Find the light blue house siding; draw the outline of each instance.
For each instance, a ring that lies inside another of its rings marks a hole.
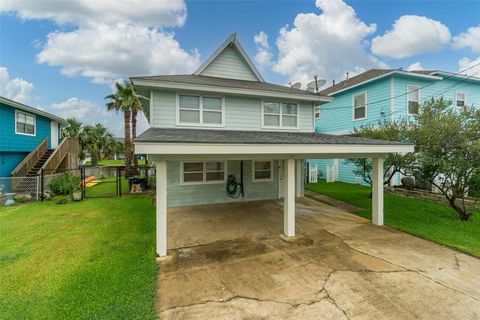
[[[420,87],[420,105],[433,97],[438,98],[442,96],[446,99],[452,100],[453,104],[452,108],[455,108],[455,92],[465,93],[467,106],[480,107],[480,81],[471,80],[443,75],[444,80],[424,79],[412,76],[395,74],[391,76],[382,78],[334,95],[335,99],[331,102],[321,106],[321,113],[320,118],[316,120],[316,132],[335,134],[347,134],[363,125],[371,124],[376,125],[382,122],[407,118],[414,121],[414,117],[408,114],[407,103],[407,94],[409,85]],[[362,92],[367,92],[367,120],[353,121],[353,96]],[[353,166],[342,159],[338,159],[338,179],[344,182],[365,184],[362,178],[352,173]],[[310,165],[317,165],[318,170],[325,179],[327,165],[332,166],[335,160],[320,160],[312,159],[308,161]],[[400,178],[395,176],[394,183],[400,185]]]
[[[299,129],[293,129],[290,131],[310,132],[314,132],[313,109],[313,104],[308,102],[301,102],[289,99],[279,99],[275,98],[267,99],[263,99],[254,97],[226,95],[222,96],[217,93],[210,93],[191,91],[180,91],[179,94],[186,95],[212,96],[224,98],[225,104],[225,127],[199,127],[206,129],[237,130],[254,130],[259,131],[263,130],[261,125],[262,117],[262,101],[269,101],[289,103],[296,103],[298,107],[299,125]],[[177,95],[177,91],[156,90],[152,92],[151,100],[150,121],[152,127],[172,128],[189,126],[178,125],[176,120],[177,114],[177,107],[176,103]]]
[[[167,206],[170,207],[189,205],[216,203],[237,202],[242,200],[249,201],[271,199],[278,198],[278,161],[273,161],[274,164],[273,177],[272,181],[252,181],[252,160],[243,160],[243,180],[245,197],[235,198],[228,197],[226,194],[226,183],[222,182],[211,184],[205,184],[185,185],[181,183],[180,166],[180,162],[176,161],[171,161],[167,162],[167,181],[168,185],[167,192]],[[238,182],[240,182],[240,161],[227,161],[227,176],[231,174],[235,176]]]
[[[35,149],[36,146],[47,136],[49,140],[49,149],[51,145],[50,137],[51,135],[51,120],[41,115],[35,115],[36,121],[36,136],[23,135],[15,133],[15,111],[16,109],[0,102],[0,176],[9,176],[11,171],[19,164],[28,153]],[[60,132],[60,124],[59,128],[58,132]]]

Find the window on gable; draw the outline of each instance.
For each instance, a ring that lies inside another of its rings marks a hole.
[[[353,119],[355,120],[366,119],[366,107],[367,99],[366,92],[355,95],[353,98]]]
[[[179,124],[216,125],[223,125],[223,102],[221,97],[208,97],[184,95],[179,95],[178,103],[179,113]]]
[[[416,86],[410,85],[407,86],[408,106],[408,114],[415,115],[417,115],[419,111],[420,92],[420,88]]]
[[[270,127],[278,127],[295,128],[297,127],[298,113],[298,108],[297,104],[293,103],[289,103],[269,102],[265,101],[263,105],[263,126]]]
[[[189,184],[214,183],[219,182],[224,182],[226,173],[225,168],[225,162],[221,161],[220,162],[214,161],[208,161],[204,162],[184,162],[181,164],[183,173],[182,178],[182,183]]]
[[[35,131],[36,119],[34,115],[32,115],[22,112],[17,111],[16,114],[16,126],[15,126],[17,135],[18,134],[33,135],[35,135]]]
[[[456,92],[455,96],[456,104],[457,107],[464,107],[465,105],[465,93],[463,92]]]
[[[320,112],[321,114],[320,106],[316,106],[314,109],[314,118],[315,120],[320,119]]]
[[[273,180],[273,161],[268,160],[266,161],[253,161],[253,176],[252,174],[253,181],[269,181]]]

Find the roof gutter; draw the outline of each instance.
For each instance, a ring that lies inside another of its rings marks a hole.
[[[15,101],[5,98],[0,96],[0,102],[11,107],[18,109],[38,115],[48,118],[57,122],[64,126],[68,126],[68,122],[64,119],[44,111],[36,108],[31,107]]]
[[[134,79],[130,79],[134,86],[155,88],[187,90],[224,93],[237,95],[258,96],[276,98],[281,98],[315,102],[329,102],[333,100],[333,97],[313,95],[308,95],[288,93],[276,91],[262,90],[228,87],[224,87],[209,85],[203,85],[157,80]]]

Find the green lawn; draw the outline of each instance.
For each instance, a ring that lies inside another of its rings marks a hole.
[[[86,188],[86,192],[85,193],[87,198],[91,197],[108,196],[116,196],[116,177],[107,178],[99,179],[98,180],[102,181],[102,182],[94,186]],[[121,185],[122,189],[122,194],[129,192],[128,184],[128,180],[126,178],[122,177]]]
[[[155,319],[156,268],[154,243],[155,225],[154,207],[149,196],[129,196],[121,198],[111,198],[89,199],[64,205],[58,205],[48,201],[0,208],[0,318],[5,319]]]
[[[100,160],[97,165],[100,166],[123,166],[125,165],[125,161],[123,160]],[[141,159],[137,161],[139,165],[145,165],[146,161]],[[84,164],[87,166],[91,166],[91,162],[89,161]]]
[[[411,234],[443,244],[473,255],[480,256],[480,213],[476,212],[469,222],[463,222],[458,219],[455,212],[449,206],[428,201],[403,197],[386,192],[384,203],[384,220],[386,225],[393,227]],[[363,209],[355,214],[371,219],[371,199],[367,198],[370,192],[370,188],[357,185],[338,182],[332,183],[327,183],[321,180],[319,183],[306,185],[306,189],[317,192],[354,205]]]

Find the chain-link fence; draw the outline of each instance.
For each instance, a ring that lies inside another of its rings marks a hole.
[[[4,199],[9,193],[16,199],[26,201],[35,201],[40,199],[40,176],[27,176],[23,177],[0,177],[0,204]]]

